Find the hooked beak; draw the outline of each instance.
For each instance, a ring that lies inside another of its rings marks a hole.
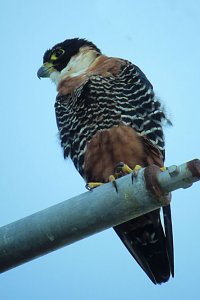
[[[42,78],[46,78],[50,77],[51,73],[55,71],[55,70],[52,63],[44,63],[39,69],[37,73],[37,75],[39,79]]]

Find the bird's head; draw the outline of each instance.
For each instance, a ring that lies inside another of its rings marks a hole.
[[[88,41],[84,39],[75,38],[73,39],[68,39],[61,43],[57,44],[50,49],[45,52],[43,58],[43,64],[39,70],[38,69],[37,76],[40,78],[45,78],[49,77],[57,84],[63,75],[68,76],[76,76],[80,74],[86,70],[89,66],[101,53],[101,52],[93,43]]]

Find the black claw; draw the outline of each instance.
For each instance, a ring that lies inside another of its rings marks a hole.
[[[117,193],[118,193],[118,189],[116,181],[112,181],[114,187]]]
[[[133,172],[132,174],[131,172],[131,179],[133,185],[134,176]]]
[[[88,186],[90,185],[86,184],[85,187],[87,190],[92,191],[93,189]]]

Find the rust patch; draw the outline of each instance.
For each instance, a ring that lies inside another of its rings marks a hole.
[[[116,75],[118,74],[120,70],[122,65],[126,64],[126,61],[118,58],[109,57],[102,55],[98,57],[88,70],[88,73],[90,76],[95,74],[96,75],[101,75],[105,77]]]
[[[157,178],[158,173],[162,172],[161,171],[159,167],[155,165],[152,165],[145,168],[144,172],[144,176],[147,190],[151,193],[157,198],[160,200],[163,205],[167,205],[170,203],[171,199],[171,193],[166,194],[161,188]]]
[[[188,162],[187,163],[187,167],[190,171],[191,172],[193,177],[195,177],[200,178],[200,161],[199,159],[196,159],[192,160]]]
[[[59,96],[63,96],[71,93],[76,89],[83,85],[87,82],[88,78],[85,74],[84,74],[80,76],[70,77],[63,78],[58,85],[57,91],[58,89],[58,94]]]

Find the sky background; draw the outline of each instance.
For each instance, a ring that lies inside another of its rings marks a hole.
[[[68,38],[83,37],[94,42],[106,55],[128,59],[140,67],[152,83],[157,94],[165,105],[174,127],[165,128],[166,140],[166,165],[179,164],[200,156],[199,122],[200,100],[199,94],[200,78],[199,72],[200,68],[200,2],[191,0],[113,1],[105,0],[77,1],[19,1],[2,1],[0,15],[0,27],[1,45],[0,49],[1,69],[1,77],[0,104],[1,108],[0,129],[1,144],[0,151],[0,226],[4,225],[86,191],[85,185],[70,160],[64,161],[57,136],[57,130],[54,112],[55,86],[48,80],[38,80],[36,73],[41,64],[44,51],[55,44]],[[174,191],[172,205],[175,252],[175,278],[160,286],[154,286],[130,255],[112,229],[103,232],[30,262],[0,275],[0,296],[2,300],[69,299],[106,300],[165,299],[199,299],[200,287],[200,263],[199,259],[200,247],[199,226],[200,194],[199,183],[195,183],[190,189]]]

